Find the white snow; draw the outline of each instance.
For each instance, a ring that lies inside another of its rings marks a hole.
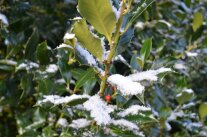
[[[142,22],[138,21],[135,25],[136,28],[143,29],[145,24]]]
[[[137,114],[142,112],[145,111],[151,111],[151,108],[143,106],[137,105],[133,105],[123,111],[118,113],[119,116],[124,117],[130,115],[137,115]]]
[[[120,9],[115,8],[112,4],[112,9],[115,15],[117,20],[119,19],[120,15]]]
[[[107,60],[107,58],[110,52],[110,50],[105,51],[107,50],[105,50],[103,53],[103,57],[102,55],[103,60]]]
[[[73,49],[73,47],[67,44],[61,43],[63,44],[60,44],[57,48],[57,49],[64,48],[68,48]]]
[[[58,71],[58,66],[55,64],[52,64],[48,65],[45,71],[48,73],[54,73]]]
[[[74,94],[70,96],[63,97],[56,95],[48,95],[44,96],[43,95],[44,99],[40,101],[38,101],[38,104],[40,104],[48,102],[55,104],[53,105],[65,104],[73,101],[78,99],[82,99],[84,98],[86,99],[90,97],[87,95],[78,95]]]
[[[11,65],[15,65],[13,66],[17,65],[17,62],[12,60],[10,60],[4,59],[6,60],[1,60],[1,62]]]
[[[75,34],[67,33],[65,34],[63,39],[66,40],[75,38]]]
[[[188,68],[182,63],[176,63],[174,66],[174,68],[180,70],[184,70]]]
[[[179,117],[183,117],[185,115],[183,111],[181,110],[179,111],[172,111],[171,114],[167,119],[167,121],[169,121],[176,120],[178,116]]]
[[[123,59],[125,58],[121,55],[117,55],[119,56],[114,57],[113,61],[115,61],[119,60],[120,61],[130,68],[131,68],[131,67],[127,61],[125,60],[127,59]]]
[[[144,137],[144,134],[143,133],[139,131],[139,127],[134,123],[126,120],[124,119],[121,119],[117,120],[112,120],[112,124],[116,126],[118,126],[124,129],[127,129],[131,131],[135,134],[139,136]]]
[[[165,68],[163,67],[161,68],[160,68],[156,70],[151,70],[140,72],[133,74],[129,75],[127,78],[131,79],[133,81],[141,81],[143,80],[156,81],[158,80],[158,76],[157,75],[161,73],[173,71],[169,68]]]
[[[172,27],[172,24],[171,24],[165,20],[161,20],[157,21],[165,24],[169,27],[167,28],[170,28]]]
[[[129,95],[133,95],[142,94],[144,90],[144,86],[143,86],[139,83],[138,82],[134,82],[130,79],[121,75],[117,74],[116,74],[109,76],[107,81],[111,84],[117,86],[117,89],[121,91],[120,92],[124,95],[128,96]]]
[[[74,20],[81,20],[83,18],[79,17],[75,17],[75,18],[72,19]]]
[[[187,88],[183,89],[181,93],[177,94],[176,97],[178,97],[182,96],[183,92],[185,92],[189,94],[193,94],[195,92],[191,89],[185,89]]]
[[[91,121],[90,121],[86,119],[80,118],[81,119],[73,120],[72,122],[69,126],[73,128],[80,129],[80,128],[84,128],[90,125]]]
[[[85,60],[86,58],[87,63],[92,66],[97,66],[97,63],[94,57],[86,50],[79,45],[76,46],[77,51],[81,54],[80,55],[84,57]]]
[[[27,63],[22,63],[17,66],[16,69],[17,70],[19,70],[26,69],[27,71],[34,68],[39,68],[39,64],[32,62],[25,62]]]
[[[83,104],[84,108],[88,111],[90,111],[90,116],[96,121],[98,125],[106,125],[110,124],[111,120],[111,118],[109,114],[110,113],[114,111],[115,110],[111,107],[107,106],[106,102],[101,99],[99,95],[95,95],[91,97],[90,98],[90,99]]]
[[[139,130],[138,126],[134,123],[131,122],[124,119],[120,119],[118,120],[112,120],[112,124],[118,126],[119,126],[123,128],[127,128],[129,130]]]
[[[191,89],[185,89],[182,91],[189,93],[190,94],[195,92]]]
[[[60,118],[59,120],[58,118],[57,124],[61,125],[63,127],[67,127],[68,125],[68,121],[64,118]]]
[[[7,18],[4,14],[0,13],[0,22],[1,20],[3,24],[8,25],[9,23]]]
[[[198,53],[194,52],[186,52],[186,55],[189,57],[194,57],[198,56]]]

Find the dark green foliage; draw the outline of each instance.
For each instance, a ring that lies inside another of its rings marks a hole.
[[[84,132],[90,131],[95,136],[105,136],[103,129],[93,123],[87,128],[78,130],[67,127],[62,127],[57,124],[58,118],[66,118],[69,123],[74,119],[86,117],[90,119],[89,115],[85,111],[74,109],[70,114],[66,107],[84,103],[86,99],[76,100],[64,106],[54,106],[50,104],[46,104],[39,106],[37,101],[43,99],[43,95],[51,95],[55,94],[63,96],[67,96],[74,93],[83,94],[94,95],[99,89],[100,80],[97,76],[97,72],[87,64],[75,53],[68,48],[57,48],[58,44],[63,43],[63,37],[65,32],[70,29],[73,21],[69,20],[79,15],[76,8],[77,4],[77,0],[31,0],[27,1],[23,0],[16,1],[12,0],[0,0],[0,13],[4,14],[8,18],[9,24],[7,25],[0,21],[0,137],[10,137],[14,136],[23,137],[33,137],[42,136],[47,137],[58,136],[62,137],[82,136]],[[126,116],[125,119],[137,123],[146,136],[206,136],[207,126],[207,88],[206,84],[207,78],[207,2],[203,0],[173,0],[169,1],[165,0],[142,0],[141,4],[132,3],[132,10],[126,17],[123,25],[129,28],[119,39],[116,51],[116,55],[121,54],[126,60],[126,62],[120,61],[115,62],[111,69],[110,74],[122,73],[124,76],[138,71],[156,69],[163,67],[170,67],[175,71],[163,79],[164,74],[159,75],[159,82],[154,84],[143,81],[142,84],[148,87],[142,96],[134,96],[124,97],[119,94],[112,98],[111,104],[116,104],[119,108],[124,109],[128,108],[131,104],[144,104],[151,107],[154,112],[141,113],[141,115]],[[114,17],[112,17],[112,24],[106,27],[107,21],[103,26],[99,26],[96,30],[107,37],[111,34],[114,27]],[[111,131],[121,137],[132,137],[135,135],[126,129],[122,130],[116,126],[110,126]],[[107,95],[112,93],[112,87],[106,87]],[[114,7],[119,7],[119,0],[113,0]],[[199,53],[197,56],[188,56],[189,52]],[[97,49],[93,55],[102,58]],[[51,71],[46,70],[52,65],[57,66]],[[187,89],[193,89],[194,93],[183,92]],[[93,18],[90,22],[97,26],[97,22]],[[139,8],[145,1],[147,3],[146,7]],[[95,33],[97,31],[89,28]],[[104,67],[99,64],[100,68]],[[84,14],[82,10],[80,14]],[[103,31],[105,27],[107,31]],[[98,45],[98,49],[102,46]],[[143,10],[148,7],[146,11]]]

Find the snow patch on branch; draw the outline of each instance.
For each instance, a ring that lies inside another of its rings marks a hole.
[[[78,99],[83,99],[83,98],[87,99],[91,96],[85,95],[78,95],[74,94],[70,96],[63,97],[56,95],[48,95],[44,96],[43,95],[44,99],[40,101],[38,101],[38,104],[42,104],[48,102],[49,102],[55,105],[64,104],[71,102]]]
[[[110,124],[111,120],[111,118],[109,114],[110,113],[114,111],[113,107],[107,106],[106,102],[105,102],[101,99],[99,95],[95,95],[91,97],[90,98],[90,99],[83,104],[84,108],[88,111],[90,111],[90,116],[96,121],[98,125],[106,125]]]
[[[136,115],[141,112],[146,111],[151,111],[151,108],[143,106],[137,105],[133,105],[123,111],[118,113],[119,116],[124,117],[130,115]]]
[[[113,74],[115,75],[111,75],[108,79],[107,81],[111,84],[114,85],[116,85],[118,90],[120,90],[120,92],[124,95],[128,96],[129,95],[133,95],[142,94],[144,90],[144,85],[143,87],[140,83],[134,82],[130,79],[121,75],[117,74]]]
[[[170,68],[166,68],[162,67],[162,68],[155,70],[151,70],[140,72],[133,74],[129,75],[127,78],[131,79],[133,81],[144,81],[142,80],[156,81],[158,80],[158,76],[157,76],[158,74],[172,71],[172,69]]]

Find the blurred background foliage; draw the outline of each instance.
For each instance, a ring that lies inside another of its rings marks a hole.
[[[0,136],[5,137],[15,136],[28,137],[42,136],[46,137],[57,136],[70,136],[70,130],[61,127],[57,125],[60,112],[54,109],[48,110],[42,108],[34,107],[36,101],[44,95],[56,94],[63,95],[69,95],[71,89],[75,87],[82,93],[92,94],[99,89],[98,83],[99,81],[95,74],[85,65],[81,65],[65,51],[55,49],[59,44],[63,42],[62,38],[71,25],[71,19],[79,15],[76,9],[77,4],[77,0],[0,0],[0,13],[5,15],[8,19],[8,24],[3,23],[0,19]],[[207,78],[207,2],[203,0],[157,0],[142,14],[134,25],[133,31],[128,31],[124,40],[120,52],[130,65],[130,69],[125,62],[119,61],[115,62],[111,71],[114,73],[129,74],[132,68],[138,70],[142,70],[155,69],[164,66],[173,68],[175,72],[167,77],[159,83],[152,85],[145,93],[146,104],[150,105],[153,109],[154,115],[159,119],[159,123],[147,124],[142,127],[147,136],[160,136],[158,135],[179,137],[182,136],[207,136],[207,121],[206,117],[207,113]],[[143,41],[149,37],[153,38],[152,52],[143,69],[141,68],[137,59]],[[82,79],[83,75],[90,72],[92,74],[80,84],[79,79]],[[71,121],[70,116],[64,108],[61,113],[66,114],[68,120]],[[192,89],[194,93],[181,92],[187,89]],[[53,71],[47,70],[52,64],[54,67]],[[132,38],[131,43],[126,41]]]

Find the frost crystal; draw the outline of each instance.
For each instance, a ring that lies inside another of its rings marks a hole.
[[[94,57],[86,50],[79,45],[76,46],[77,51],[81,54],[80,55],[84,57],[85,60],[86,58],[87,63],[92,66],[97,66],[97,63]]]
[[[64,118],[60,118],[57,122],[57,124],[61,125],[63,127],[67,127],[68,123],[68,121]]]
[[[91,97],[90,98],[90,99],[83,104],[84,108],[88,111],[90,111],[90,116],[94,118],[94,119],[97,123],[99,125],[106,125],[110,124],[111,120],[111,118],[109,114],[110,113],[114,111],[115,110],[111,107],[107,106],[106,102],[105,102],[101,99],[99,95],[95,95]]]
[[[141,112],[145,111],[149,111],[152,109],[144,106],[137,105],[133,105],[131,106],[125,110],[121,112],[118,113],[119,116],[124,117],[128,115],[135,115]]]
[[[142,94],[142,93],[144,90],[144,85],[143,87],[140,83],[134,82],[130,79],[121,75],[117,74],[113,74],[115,75],[111,75],[108,79],[108,82],[113,85],[116,85],[118,90],[120,90],[120,92],[124,95],[128,96],[129,95],[133,95]]]
[[[68,103],[75,100],[80,99],[86,98],[86,99],[90,97],[87,95],[78,95],[74,94],[70,96],[63,97],[56,95],[48,95],[43,97],[46,98],[41,101],[38,101],[38,104],[41,104],[47,102],[53,103],[55,105],[63,104]]]
[[[157,75],[161,73],[173,71],[169,68],[165,68],[163,67],[157,70],[150,70],[136,73],[128,76],[127,78],[131,79],[133,81],[141,81],[143,80],[156,81],[158,80],[158,76]]]
[[[91,121],[89,121],[86,119],[80,118],[82,119],[73,120],[71,124],[69,126],[73,128],[80,129],[80,128],[84,128],[90,125]]]
[[[1,20],[3,24],[8,25],[9,24],[6,16],[5,15],[0,13],[0,22]]]

